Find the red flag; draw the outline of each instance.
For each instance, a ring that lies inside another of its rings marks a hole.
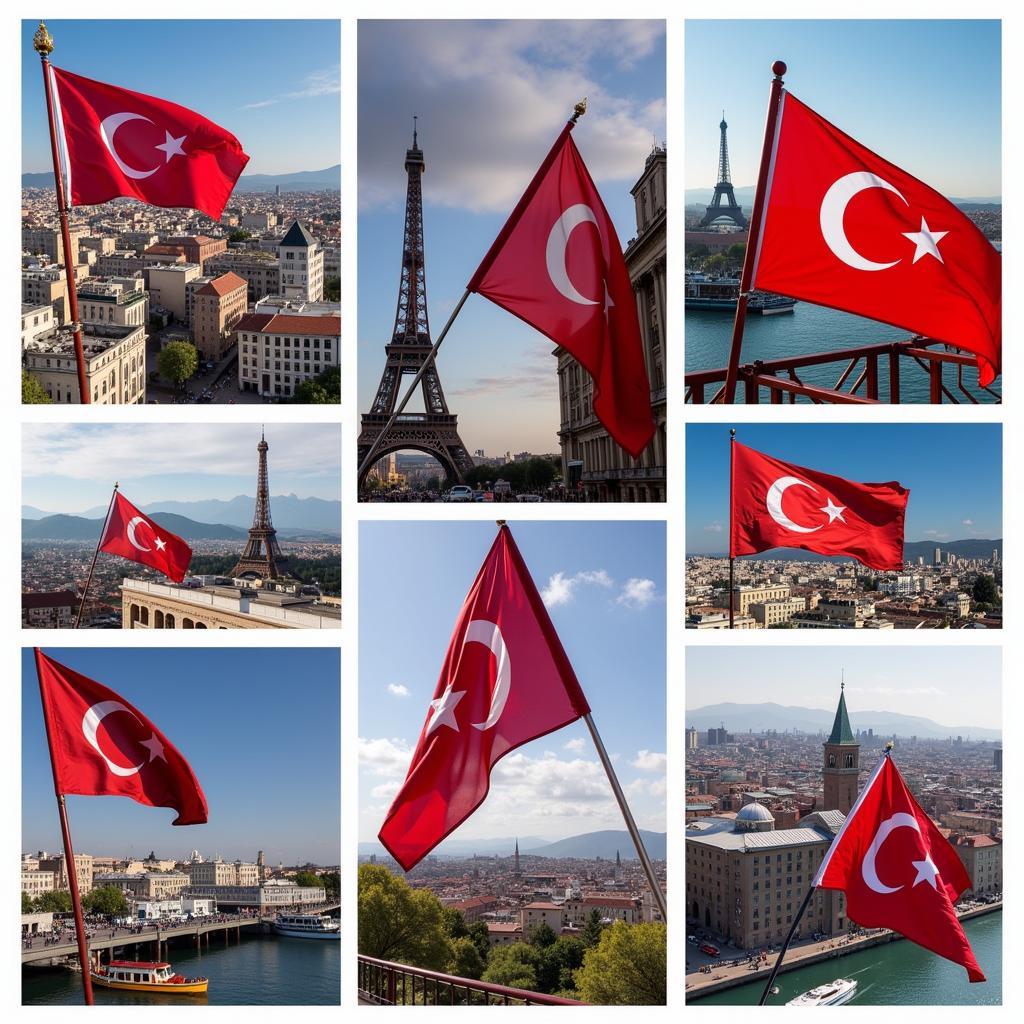
[[[209,816],[204,794],[188,762],[147,717],[115,692],[55,661],[36,649],[36,662],[57,790],[61,794],[125,796],[148,806],[173,808],[178,814],[173,825],[205,824]]]
[[[157,569],[179,584],[184,578],[193,552],[185,541],[166,530],[130,503],[119,491],[115,493],[98,549]]]
[[[589,713],[589,706],[509,529],[503,525],[473,584],[457,621],[430,707],[404,783],[392,804],[378,838],[407,872],[478,808],[487,795],[491,767],[511,750],[560,728]]]
[[[567,350],[592,377],[594,384],[594,412],[616,442],[636,459],[654,436],[650,394],[634,293],[613,223],[571,137],[571,123],[565,127],[467,287],[505,308]]]
[[[966,968],[971,982],[986,981],[956,915],[954,903],[972,884],[958,854],[911,795],[891,758],[886,755],[875,769],[822,862],[814,882],[817,887],[844,891],[849,919],[864,927],[885,927]]]
[[[860,483],[793,464],[789,464],[733,441],[732,458],[730,557],[756,553],[775,547],[801,548],[825,555],[847,555],[876,570],[900,570],[903,565],[904,522],[909,490],[896,483]]]
[[[218,220],[237,181],[249,159],[234,136],[202,115],[168,101],[95,81],[53,67],[52,71],[55,88],[56,118],[63,137],[72,205],[99,204],[119,196],[132,197],[154,206],[194,208]]]
[[[971,352],[977,357],[980,383],[987,386],[1001,370],[1001,257],[980,230],[947,198],[852,139],[788,93],[783,93],[770,167],[762,231],[754,266],[754,286],[885,322]]]

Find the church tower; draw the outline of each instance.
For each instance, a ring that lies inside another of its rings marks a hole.
[[[514,857],[514,873],[517,878],[520,874],[520,855],[518,843],[518,839],[516,839]]]
[[[823,810],[841,810],[845,815],[849,812],[858,794],[859,762],[859,744],[855,738],[850,725],[845,700],[845,683],[841,683],[841,693],[831,733],[823,746],[823,778],[824,800]]]

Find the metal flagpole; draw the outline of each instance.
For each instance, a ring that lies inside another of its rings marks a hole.
[[[91,404],[91,397],[88,386],[84,353],[82,327],[78,314],[77,292],[74,269],[78,254],[72,251],[68,217],[68,209],[57,136],[57,123],[54,109],[52,76],[49,55],[54,49],[53,40],[42,21],[33,38],[33,47],[40,56],[45,90],[57,205],[63,250],[69,312],[74,344],[80,399],[81,404]]]
[[[607,752],[590,712],[582,717],[588,728],[622,814],[651,889],[653,897],[661,914],[663,922],[667,924],[667,907],[665,896],[660,887],[654,869],[622,790]]]
[[[733,427],[730,431],[730,482],[729,515],[728,519],[729,531],[729,629],[734,629],[734,557],[732,547],[733,490],[734,460],[734,448],[736,431]]]
[[[813,882],[802,902],[789,930],[787,936],[773,967],[758,1003],[759,1006],[765,1004],[770,994],[783,960],[800,921],[808,906],[816,888]]]
[[[94,1001],[90,971],[91,965],[86,935],[75,862],[64,796],[60,791],[53,749],[52,727],[48,705],[44,692],[40,659],[40,649],[36,647],[35,652],[38,681],[56,798],[58,805],[68,881],[72,901],[79,960],[81,969],[85,1005],[93,1005]]]
[[[106,532],[119,484],[115,482],[111,498],[101,532],[99,536],[90,567],[86,583],[81,596],[78,610],[73,628],[79,628],[88,592],[91,584],[99,550]]]
[[[748,234],[734,323],[728,367],[721,400],[725,404],[734,404],[747,307],[752,284],[764,212],[768,180],[773,159],[779,110],[783,84],[783,77],[788,67],[782,60],[773,62],[772,69],[775,76],[772,81],[758,178]]]

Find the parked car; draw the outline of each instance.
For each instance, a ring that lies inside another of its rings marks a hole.
[[[448,502],[474,502],[473,489],[467,485],[455,485],[449,490],[447,498]]]
[[[720,949],[709,943],[705,943],[699,946],[699,950],[709,956],[714,957],[720,957]]]

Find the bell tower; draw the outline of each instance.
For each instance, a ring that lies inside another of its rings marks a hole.
[[[831,733],[823,745],[823,781],[824,801],[823,810],[839,810],[847,815],[857,797],[859,773],[859,745],[851,729],[845,699],[845,681],[841,685],[841,693]]]

